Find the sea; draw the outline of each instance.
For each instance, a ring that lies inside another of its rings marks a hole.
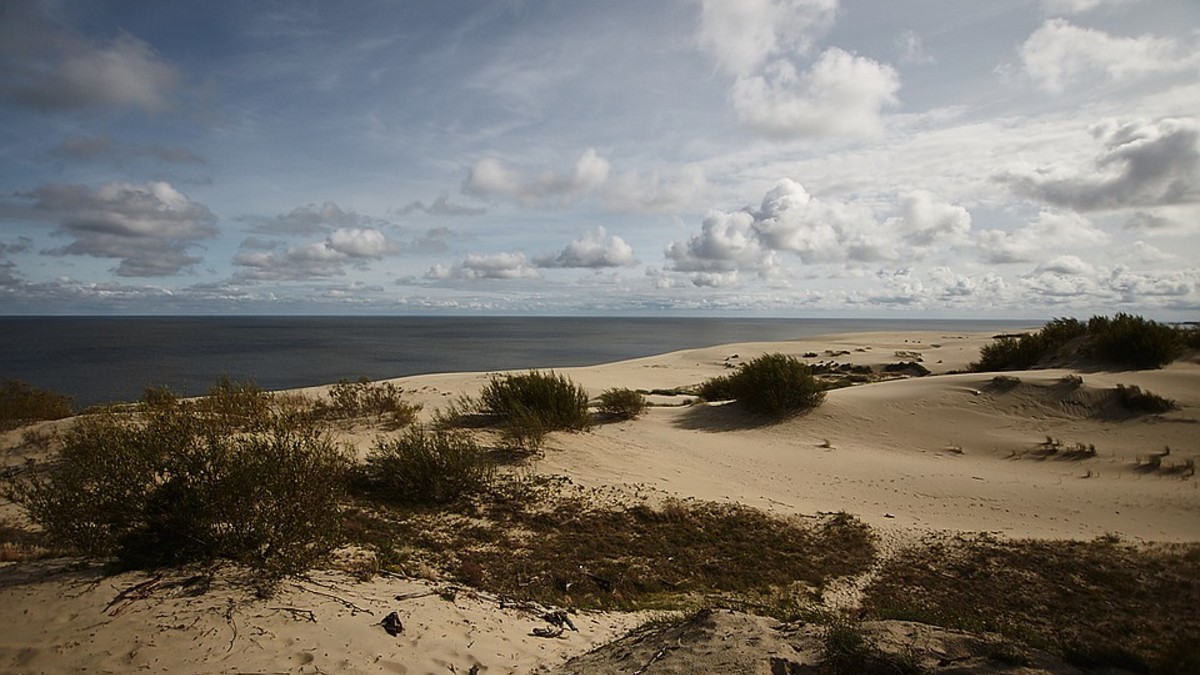
[[[1014,325],[1013,321],[965,320],[586,317],[396,316],[385,317],[285,316],[225,317],[137,316],[107,317],[85,316],[27,317],[0,317],[0,381],[13,379],[71,396],[76,409],[107,403],[139,400],[148,386],[165,386],[181,396],[202,395],[222,374],[239,381],[250,380],[269,390],[305,387],[364,377],[374,380],[426,373],[539,369],[589,365],[734,342],[787,340],[833,333],[868,331],[925,330],[952,332],[1001,331]]]

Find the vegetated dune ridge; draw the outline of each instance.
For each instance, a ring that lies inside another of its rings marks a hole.
[[[1081,372],[1082,385],[1063,382],[1063,370],[1005,373],[1021,381],[996,385],[991,374],[940,375],[973,361],[990,336],[940,333],[834,335],[791,342],[726,345],[598,366],[560,370],[595,395],[612,386],[664,390],[693,385],[763,353],[779,351],[813,363],[833,361],[877,366],[918,360],[935,375],[834,389],[819,409],[779,424],[762,424],[729,405],[683,405],[692,395],[652,395],[655,406],[638,420],[600,425],[585,434],[553,433],[535,471],[564,475],[585,486],[647,486],[683,497],[741,502],[785,515],[847,510],[878,530],[884,550],[931,531],[990,532],[1013,538],[1089,539],[1105,533],[1142,541],[1200,541],[1200,488],[1182,467],[1200,454],[1200,365],[1185,360],[1156,371]],[[574,618],[579,630],[556,640],[532,636],[531,629],[545,625],[536,614],[466,590],[446,594],[444,584],[384,576],[362,583],[332,572],[284,585],[277,597],[257,601],[219,581],[206,593],[196,594],[186,571],[157,577],[133,572],[105,578],[92,571],[62,571],[62,561],[12,563],[0,568],[0,600],[11,623],[0,637],[0,672],[325,672],[466,673],[523,672],[557,665],[621,635],[644,616],[586,612]],[[461,394],[476,394],[489,377],[486,373],[419,376],[394,380],[429,415]],[[1134,415],[1113,401],[1110,390],[1118,384],[1133,385],[1175,400],[1179,409],[1159,415]],[[365,455],[377,430],[361,429],[344,435]],[[389,636],[378,623],[395,610],[406,627],[400,637]],[[1078,458],[1066,451],[1078,444],[1095,445],[1096,457]],[[19,448],[20,431],[3,436],[3,448]],[[5,450],[4,466],[22,462],[22,451]],[[1046,439],[1060,440],[1062,449],[1049,455]],[[1171,454],[1150,462],[1167,445]],[[854,604],[852,591],[839,601]]]

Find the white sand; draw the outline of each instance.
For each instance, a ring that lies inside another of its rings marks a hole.
[[[1138,470],[1136,460],[1171,446],[1167,466],[1200,457],[1200,364],[1179,362],[1157,371],[1082,373],[1085,386],[1072,392],[1058,382],[1067,371],[1012,372],[1023,381],[1009,392],[990,386],[991,375],[965,374],[898,380],[832,391],[817,411],[777,425],[753,426],[731,406],[658,406],[636,421],[602,425],[583,434],[553,434],[536,471],[565,475],[586,486],[645,485],[682,496],[737,501],[781,513],[850,512],[881,531],[885,540],[906,540],[928,530],[985,531],[1015,537],[1088,539],[1107,533],[1144,541],[1200,541],[1200,480],[1180,473]],[[551,640],[529,636],[537,617],[460,594],[453,603],[432,595],[397,602],[395,595],[430,591],[428,583],[381,577],[364,584],[322,575],[330,587],[304,583],[269,601],[250,601],[220,588],[196,599],[167,588],[111,617],[105,608],[118,592],[148,578],[132,574],[94,580],[75,574],[46,576],[44,562],[0,566],[0,604],[12,623],[0,636],[0,672],[129,672],[328,672],[465,673],[478,663],[480,673],[517,672],[557,664],[621,633],[637,617],[597,614],[579,620],[581,632]],[[763,352],[818,353],[821,360],[879,365],[912,359],[895,352],[916,352],[935,374],[966,367],[991,336],[941,333],[875,333],[822,337],[793,342],[726,345],[598,366],[559,370],[597,395],[606,388],[664,389],[699,383]],[[443,374],[394,379],[428,415],[462,393],[475,394],[488,381],[488,374]],[[1181,409],[1163,415],[1119,418],[1098,409],[1103,391],[1119,383],[1132,384],[1176,400]],[[1034,449],[1047,437],[1097,446],[1098,456],[1090,459],[1035,458]],[[375,623],[395,609],[409,628],[400,638],[391,638]],[[346,435],[365,454],[375,432]],[[336,595],[374,613],[359,612],[312,590]],[[10,432],[0,442],[19,446],[19,435]],[[656,403],[679,404],[685,397],[659,397]],[[20,462],[19,453],[7,452],[4,465]],[[315,623],[299,612],[277,607],[312,610]]]

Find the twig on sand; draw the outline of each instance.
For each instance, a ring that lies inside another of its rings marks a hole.
[[[303,591],[315,594],[320,596],[329,598],[338,602],[349,609],[353,612],[362,612],[373,616],[374,612],[368,609],[359,606],[350,601],[335,594],[308,588],[298,583],[292,584]]]
[[[109,616],[115,617],[121,614],[137,600],[147,598],[162,581],[162,574],[157,574],[152,578],[134,585],[120,592],[105,608]],[[117,604],[121,605],[114,609]]]
[[[267,608],[273,611],[283,611],[291,613],[294,616],[300,616],[309,622],[316,623],[317,620],[313,611],[308,609],[283,606],[281,607],[275,607]]]

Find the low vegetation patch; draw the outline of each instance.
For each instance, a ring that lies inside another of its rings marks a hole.
[[[1116,388],[1116,395],[1121,404],[1131,412],[1138,414],[1155,414],[1168,412],[1177,408],[1175,401],[1141,389],[1135,385],[1124,385],[1118,384]]]
[[[857,623],[844,619],[835,619],[826,626],[822,642],[822,668],[820,672],[829,675],[919,675],[922,671],[915,653],[898,655],[886,654],[872,643]]]
[[[490,483],[494,474],[494,465],[487,453],[469,436],[459,431],[413,427],[398,437],[379,440],[369,455],[362,474],[366,485],[382,498],[400,503],[439,504],[449,502],[484,490]]]
[[[343,379],[329,388],[327,400],[319,400],[315,403],[312,413],[320,419],[354,419],[370,417],[390,428],[400,428],[414,423],[421,406],[411,405],[402,399],[403,389],[390,382],[373,383],[366,376],[354,381]]]
[[[564,375],[532,371],[526,374],[494,376],[481,392],[478,403],[478,411],[496,419],[510,441],[522,447],[533,449],[540,447],[547,432],[561,430],[586,430],[591,424],[588,405],[589,398],[585,390]]]
[[[5,380],[0,386],[0,430],[15,429],[38,421],[62,419],[73,415],[69,397],[49,390],[36,388],[26,383],[16,380]]]
[[[253,380],[241,381],[234,380],[223,374],[204,396],[191,403],[190,409],[209,417],[211,421],[232,430],[259,430],[267,428],[274,420],[272,409],[273,398],[271,394],[263,390]]]
[[[874,545],[867,526],[844,513],[807,524],[778,518],[742,505],[670,500],[660,507],[622,503],[548,479],[522,481],[500,481],[485,494],[438,511],[400,510],[382,505],[351,514],[348,527],[360,541],[379,550],[383,564],[411,573],[426,568],[474,586],[511,597],[574,607],[624,609],[685,607],[700,594],[719,593],[765,595],[800,581],[818,587],[831,578],[863,571],[873,559]]]
[[[246,565],[267,581],[304,571],[339,543],[340,507],[348,462],[344,453],[316,431],[278,423],[235,435],[203,415],[177,407],[134,416],[103,412],[83,417],[63,436],[63,447],[56,461],[44,467],[35,466],[7,481],[5,495],[23,505],[52,545],[95,556],[112,557],[123,567],[150,568],[187,562],[229,560]]]
[[[1200,545],[1192,544],[1147,549],[1124,545],[1113,536],[1089,542],[1039,541],[1000,541],[984,537],[976,539],[930,540],[893,558],[867,590],[863,608],[872,618],[909,620],[974,631],[992,631],[1058,653],[1082,666],[1119,666],[1140,672],[1189,673],[1200,660],[1200,650],[1192,637],[1200,633]]]
[[[1158,368],[1178,358],[1191,337],[1187,330],[1175,328],[1136,316],[1120,313],[1112,317],[1094,316],[1086,323],[1073,318],[1055,318],[1038,331],[1028,334],[999,336],[981,349],[979,361],[970,365],[975,372],[1028,369],[1066,362],[1079,357],[1086,357],[1111,366],[1135,368]]]
[[[808,366],[794,357],[776,353],[762,355],[741,365],[735,373],[707,380],[700,388],[700,396],[706,400],[735,400],[749,411],[776,419],[780,419],[795,415],[819,406],[824,401],[825,391]]]
[[[599,396],[598,410],[600,414],[611,419],[622,420],[629,420],[637,418],[645,412],[647,405],[646,399],[640,392],[626,388],[608,389]]]

